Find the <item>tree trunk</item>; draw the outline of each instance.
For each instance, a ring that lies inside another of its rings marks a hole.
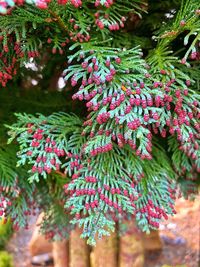
[[[46,239],[44,238],[46,237],[39,232],[40,226],[40,225],[42,222],[44,215],[42,212],[38,217],[33,233],[31,239],[29,243],[29,250],[32,257],[34,256],[52,252],[52,242],[50,242]]]
[[[68,241],[64,240],[65,241],[59,241],[53,242],[53,251],[54,267],[69,267],[69,255],[68,250],[69,248]]]
[[[112,233],[111,236],[107,237],[105,237],[101,240],[97,240],[97,244],[95,248],[94,246],[92,253],[91,254],[91,267],[116,267],[118,266],[117,261],[118,246],[117,245],[117,236],[116,232],[114,233]]]
[[[80,238],[81,233],[82,233],[81,229],[77,227],[76,229],[71,232],[70,237],[70,242],[69,240],[70,248],[70,267],[89,267],[89,247],[84,239]]]
[[[119,267],[143,267],[144,265],[144,250],[142,238],[142,235],[140,231],[135,224],[134,220],[130,221],[124,221],[124,225],[125,224],[127,228],[127,232],[120,237],[120,241],[119,262]]]
[[[162,248],[162,243],[159,236],[159,231],[155,230],[151,230],[150,234],[147,234],[143,233],[143,237],[144,247],[146,251],[150,251],[161,250]]]

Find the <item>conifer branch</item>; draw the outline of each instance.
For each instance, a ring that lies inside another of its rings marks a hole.
[[[68,32],[68,28],[67,26],[61,18],[55,11],[51,10],[48,8],[47,10],[50,15],[52,16],[54,22],[55,21],[57,23],[64,32]],[[48,19],[45,20],[49,22],[49,17]]]
[[[176,14],[172,12],[171,0],[158,2],[164,9],[162,21],[163,27],[155,33],[151,30],[156,28],[155,17],[149,14],[134,29],[134,35],[127,32],[127,21],[130,11],[140,17],[145,8],[140,0],[129,1],[125,0],[82,0],[58,1],[38,0],[18,6],[18,1],[3,0],[0,4],[0,13],[7,14],[0,17],[0,83],[3,87],[15,84],[21,84],[21,75],[31,88],[32,77],[37,77],[37,82],[53,75],[56,68],[61,72],[67,85],[71,84],[72,99],[82,101],[82,110],[77,104],[79,116],[70,113],[71,103],[66,112],[56,112],[49,115],[23,113],[25,101],[20,102],[23,107],[16,116],[16,122],[7,127],[11,150],[0,148],[0,202],[0,214],[10,215],[14,222],[15,228],[26,227],[28,217],[36,207],[45,212],[42,230],[49,238],[66,238],[75,223],[83,228],[82,237],[87,238],[89,244],[94,245],[97,239],[114,230],[115,223],[122,219],[135,216],[137,223],[142,230],[148,232],[152,229],[157,229],[162,219],[167,219],[169,215],[175,214],[174,203],[179,190],[185,195],[195,195],[197,187],[200,168],[200,129],[199,122],[200,114],[199,75],[198,62],[200,58],[199,43],[199,8],[197,0],[183,0],[181,4],[175,3]],[[40,104],[36,107],[46,114],[51,114],[44,94],[40,94]],[[31,76],[24,65],[31,62],[35,67],[35,75]],[[8,114],[16,108],[16,102],[12,108],[5,106]],[[165,15],[169,8],[172,16],[167,19]],[[10,7],[16,4],[17,8],[7,13]],[[39,90],[46,92],[46,85],[44,80],[45,87]],[[175,51],[177,43],[179,48]],[[48,59],[44,60],[46,54]]]

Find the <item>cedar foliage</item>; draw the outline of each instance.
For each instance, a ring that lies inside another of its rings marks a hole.
[[[47,237],[55,239],[66,238],[75,225],[79,225],[83,230],[81,236],[93,245],[97,239],[114,231],[115,223],[135,217],[138,225],[142,230],[148,232],[152,229],[158,229],[160,221],[175,213],[174,200],[181,193],[187,196],[196,192],[200,167],[199,133],[200,129],[199,118],[199,72],[200,13],[198,1],[194,0],[145,2],[140,0],[129,1],[113,0],[53,0],[19,1],[5,0],[0,3],[0,78],[1,88],[0,95],[2,106],[0,117],[2,118],[0,148],[0,214],[12,218],[15,229],[27,227],[27,216],[39,209],[45,212],[44,220],[41,229]],[[61,77],[65,79],[65,85],[62,93],[52,91]],[[9,145],[6,144],[6,128],[8,128]],[[11,115],[17,110],[16,118]]]

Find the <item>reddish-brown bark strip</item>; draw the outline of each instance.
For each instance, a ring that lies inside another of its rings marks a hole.
[[[89,247],[86,243],[86,240],[79,237],[81,236],[82,231],[81,229],[77,227],[76,229],[71,232],[70,237],[69,243],[70,249],[69,248],[70,254],[70,267],[88,267],[90,266],[89,261]]]
[[[116,267],[118,266],[117,262],[118,244],[117,239],[117,235],[116,233],[112,233],[111,236],[107,237],[105,237],[101,240],[97,240],[97,244],[95,248],[94,246],[90,259],[91,257],[91,267]]]
[[[134,220],[130,221],[125,221],[124,223],[126,224],[127,228],[127,232],[120,237],[119,252],[119,267],[143,267],[144,265],[144,250],[142,236],[141,232],[140,232],[135,224]]]
[[[61,241],[53,242],[53,251],[54,267],[69,267],[69,251],[68,253],[69,247],[69,242],[65,240],[63,241]]]

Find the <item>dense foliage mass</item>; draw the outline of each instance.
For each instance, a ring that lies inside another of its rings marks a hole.
[[[200,13],[199,4],[197,0],[169,1],[156,1],[126,0],[55,0],[22,1],[2,0],[0,4],[0,79],[1,87],[0,96],[3,107],[2,120],[0,150],[0,216],[12,217],[15,229],[27,227],[27,217],[39,209],[46,213],[41,228],[49,238],[65,238],[76,223],[83,229],[82,237],[87,237],[89,244],[94,244],[97,236],[107,235],[114,230],[115,224],[123,222],[124,218],[135,219],[139,227],[144,231],[158,228],[160,221],[175,213],[174,206],[175,198],[182,193],[186,196],[193,194],[197,191],[198,178],[200,170],[200,112],[199,79]],[[65,81],[63,92],[56,92],[60,78]],[[7,125],[10,145],[6,144],[4,121]],[[18,110],[16,122],[10,126],[14,119],[11,113]],[[30,115],[26,112],[41,114]]]

